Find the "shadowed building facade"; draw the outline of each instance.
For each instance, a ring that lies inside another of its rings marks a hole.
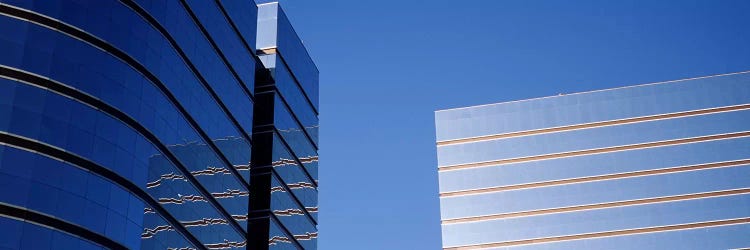
[[[70,0],[60,1],[0,0],[0,173],[0,249],[316,249],[317,227],[317,103],[318,71],[284,13],[276,3],[259,4],[249,0],[169,1],[131,0]],[[273,65],[265,57],[278,57]]]
[[[443,249],[734,249],[750,247],[750,113],[750,72],[739,73],[635,86],[511,102],[437,111],[436,118]]]

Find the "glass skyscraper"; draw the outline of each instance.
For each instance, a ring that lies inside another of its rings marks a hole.
[[[257,3],[251,0],[161,1],[146,0],[0,0],[0,249],[316,249],[317,207],[318,70],[278,3]]]
[[[519,101],[437,111],[436,116],[443,249],[745,249],[750,247],[750,72],[690,79]]]

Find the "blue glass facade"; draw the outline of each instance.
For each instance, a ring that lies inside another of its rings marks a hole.
[[[262,109],[255,108],[255,128],[253,138],[255,149],[252,160],[254,166],[251,176],[252,188],[268,195],[264,203],[250,203],[251,213],[270,213],[271,220],[264,218],[249,221],[257,230],[271,230],[260,233],[270,235],[273,248],[286,249],[294,246],[289,242],[297,242],[303,249],[314,248],[317,243],[317,216],[318,156],[317,151],[318,109],[317,102],[318,70],[312,61],[283,11],[277,3],[263,3],[258,5],[258,35],[257,46],[262,64],[271,71],[267,79],[259,79],[256,83],[256,107],[266,107]],[[280,227],[286,229],[290,237],[273,230]]]
[[[0,249],[315,249],[317,234],[317,69],[278,4],[267,3],[259,5],[249,0],[186,1],[114,0],[68,0],[62,1],[0,0],[0,173]],[[283,56],[295,61],[292,67],[282,63],[267,64],[265,57]],[[274,12],[259,19],[259,9],[274,7]],[[278,33],[261,32],[268,27],[279,29]]]
[[[750,246],[750,106],[750,72],[739,73],[590,92],[440,111],[436,112],[438,166],[440,185],[441,217],[444,249],[738,249]]]

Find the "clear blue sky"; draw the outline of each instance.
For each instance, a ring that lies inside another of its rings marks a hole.
[[[472,1],[356,0],[282,0],[282,4],[321,71],[320,249],[439,249],[441,245],[433,112],[442,109],[522,99],[708,75],[750,70],[750,0],[663,1],[477,0]]]

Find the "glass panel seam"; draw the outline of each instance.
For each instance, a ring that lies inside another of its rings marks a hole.
[[[459,218],[445,219],[440,222],[444,225],[449,224],[476,222],[512,218],[536,216],[551,214],[575,212],[602,209],[621,207],[671,202],[687,200],[700,199],[737,195],[750,194],[750,188],[745,188],[741,189],[736,189],[697,193],[669,196],[655,197],[640,199],[591,204],[563,207],[513,212],[507,213]]]
[[[294,193],[295,192],[291,192],[292,188],[289,188],[288,183],[285,182],[278,173],[275,169],[272,169],[273,174],[279,181],[283,185],[286,190],[291,190],[288,193],[292,198],[295,202],[295,203],[298,207],[302,208],[301,210],[303,211],[306,216],[306,217],[313,225],[317,225],[317,221],[315,220],[309,212],[304,205]]]
[[[236,169],[227,166],[233,166],[218,149],[213,142],[195,121],[188,113],[160,80],[144,66],[124,52],[103,40],[82,30],[63,22],[28,10],[16,8],[0,2],[0,14],[4,14],[19,19],[31,22],[38,25],[43,26],[89,44],[94,47],[106,52],[124,62],[142,74],[164,94],[170,103],[174,105],[178,112],[183,115],[186,120],[212,149],[214,153],[219,157],[233,174],[236,179],[248,189],[248,185],[240,176]],[[243,133],[249,144],[253,142]]]
[[[85,158],[39,141],[4,132],[0,132],[0,143],[16,148],[34,153],[42,154],[51,158],[58,159],[79,167],[113,182],[138,197],[145,202],[160,215],[165,219],[190,242],[197,247],[203,247],[202,243],[193,235],[175,218],[172,215],[147,193],[132,182],[108,169],[101,166]]]
[[[438,171],[450,171],[473,168],[495,166],[513,163],[527,162],[561,158],[573,157],[587,155],[624,151],[684,144],[720,140],[745,137],[750,137],[750,131],[742,131],[742,132],[718,134],[703,136],[676,139],[660,141],[615,146],[564,152],[520,157],[494,160],[441,166],[438,167]]]
[[[278,58],[280,58],[283,64],[288,70],[295,83],[295,85],[305,98],[308,104],[314,112],[316,116],[319,115],[319,112],[315,106],[314,106],[312,101],[308,94],[301,85],[297,77],[294,72],[289,66],[286,62],[282,53],[282,52],[277,49],[274,48],[273,50],[275,54],[277,54]]]
[[[510,138],[528,136],[577,130],[593,128],[621,125],[644,122],[671,119],[712,114],[744,110],[750,109],[750,104],[744,104],[740,105],[736,105],[712,108],[671,113],[637,117],[613,120],[596,122],[554,127],[505,133],[479,136],[439,141],[437,143],[438,147],[457,144],[471,143]]]
[[[281,93],[278,88],[274,84],[274,90],[276,95],[277,95],[284,105],[284,107],[288,112],[304,134],[306,138],[317,152],[318,146],[309,134],[307,130],[295,113],[292,111],[291,107],[286,101],[286,100]]]
[[[444,192],[440,192],[440,197],[452,197],[490,193],[514,190],[536,188],[581,183],[599,181],[638,177],[655,175],[693,171],[705,170],[719,168],[732,167],[742,165],[750,164],[750,159],[742,159],[740,160],[721,162],[715,162],[702,164],[683,166],[627,172],[617,173],[602,175],[553,180],[539,182],[525,183],[501,186],[497,186],[474,189],[463,190]]]
[[[743,218],[739,218],[723,220],[699,222],[695,223],[667,225],[663,226],[640,228],[629,229],[570,235],[556,236],[540,238],[528,239],[500,242],[475,244],[471,245],[445,247],[442,249],[449,250],[480,249],[500,247],[518,246],[545,243],[598,238],[622,236],[626,235],[684,230],[735,225],[742,224],[746,224],[750,223],[750,216]]]
[[[235,79],[239,86],[243,91],[246,96],[254,103],[254,98],[250,91],[247,87],[247,83],[241,80],[238,74],[232,65],[228,60],[224,54],[220,49],[214,40],[209,34],[207,30],[189,6],[185,0],[180,0],[181,4],[199,30],[201,35],[208,41],[212,48],[215,53],[216,53]],[[248,52],[248,54],[251,58],[256,56]],[[173,46],[177,46],[176,42]],[[184,60],[188,60],[185,57]],[[232,115],[229,112],[228,115]]]
[[[127,249],[127,247],[96,232],[92,231],[74,223],[24,207],[18,207],[14,205],[0,202],[0,216],[44,227],[92,242],[93,243],[112,249]]]
[[[21,71],[17,71],[3,65],[0,69],[0,74],[6,78],[14,76],[23,79],[17,79],[19,80],[44,89],[54,90],[56,92],[61,93],[68,98],[94,108],[122,122],[135,130],[161,151],[169,160],[193,185],[206,199],[216,204],[212,204],[217,210],[221,214],[232,224],[234,224],[241,229],[241,227],[231,216],[200,183],[191,173],[165,145],[152,133],[131,117],[119,110],[109,105],[102,101],[71,88],[64,84],[55,81],[49,78],[27,74]],[[245,230],[241,230],[237,233],[244,234]],[[239,183],[245,183],[244,180]]]
[[[301,165],[299,165],[304,172],[309,181],[314,185],[317,190],[318,186],[317,182],[308,171],[301,162],[301,161],[297,155],[291,148],[291,147],[281,135],[281,134],[275,126],[273,128],[273,133],[275,133],[277,138],[279,138],[280,142],[284,145],[286,149],[294,159],[296,163]]]

